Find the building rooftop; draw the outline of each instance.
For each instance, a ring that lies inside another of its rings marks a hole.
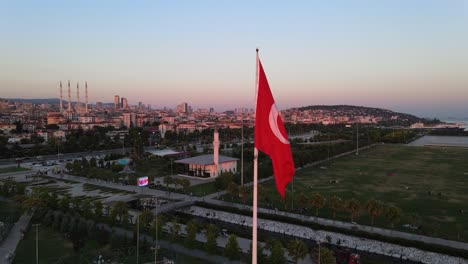
[[[177,163],[189,164],[206,165],[210,165],[214,164],[214,161],[213,154],[205,154],[207,155],[202,155],[184,159],[174,161]],[[219,158],[219,163],[221,163],[233,161],[237,161],[239,159],[224,156],[220,155]]]
[[[163,149],[161,150],[146,150],[146,152],[151,153],[149,154],[154,155],[162,157],[168,156],[177,155],[183,154],[183,152],[180,152],[169,149]]]

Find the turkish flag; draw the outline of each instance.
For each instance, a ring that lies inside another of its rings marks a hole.
[[[282,121],[277,110],[269,85],[260,60],[258,59],[258,85],[257,90],[254,138],[255,136],[255,147],[266,154],[271,158],[273,165],[273,171],[275,178],[277,190],[283,199],[286,186],[292,179],[295,172],[295,168],[290,147],[289,140]]]

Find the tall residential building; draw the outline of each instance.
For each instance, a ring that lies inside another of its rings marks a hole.
[[[137,125],[136,120],[137,122],[137,117],[136,113],[123,113],[123,124],[128,128],[133,127]]]
[[[115,110],[120,109],[120,99],[119,95],[115,95],[114,98],[114,108]]]
[[[182,113],[188,113],[188,103],[184,102],[179,105],[177,105],[176,110],[177,112]]]
[[[121,100],[121,108],[123,109],[127,109],[128,107],[128,102],[126,98],[122,97]]]

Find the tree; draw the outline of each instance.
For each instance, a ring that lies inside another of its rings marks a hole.
[[[374,225],[374,221],[376,217],[380,216],[383,210],[383,203],[374,199],[372,199],[368,201],[366,205],[366,209],[368,213],[371,218],[371,225]]]
[[[54,212],[52,210],[48,210],[44,218],[43,217],[43,222],[46,226],[50,226],[53,222],[54,218]]]
[[[71,198],[72,208],[75,213],[81,213],[80,205],[81,203],[79,198],[77,197],[73,197]]]
[[[54,215],[54,221],[52,225],[52,228],[57,231],[59,231],[62,223],[63,215],[60,211],[59,212],[55,212]]]
[[[47,193],[43,193],[39,191],[34,190],[32,194],[28,196],[23,200],[21,204],[23,208],[27,209],[29,211],[34,211],[35,209],[39,209],[43,208],[47,205],[46,196],[48,197]]]
[[[287,248],[289,253],[289,257],[290,255],[296,263],[307,255],[309,250],[308,249],[306,244],[301,240],[296,239],[291,241],[290,241]]]
[[[165,217],[161,214],[153,218],[152,228],[151,232],[152,236],[154,236],[156,235],[156,231],[161,237],[163,235],[163,231],[162,228],[166,222],[166,221]],[[158,230],[155,230],[156,229]]]
[[[336,219],[336,212],[342,209],[343,205],[343,200],[340,198],[336,196],[332,196],[328,201],[328,206],[333,212],[333,219]]]
[[[100,200],[96,200],[98,201],[95,201],[93,205],[94,205],[94,214],[97,220],[98,218],[98,220],[102,217],[103,207],[102,202]]]
[[[231,202],[235,196],[236,197],[237,197],[239,192],[239,188],[237,184],[233,182],[231,182],[228,186],[228,191],[231,196]]]
[[[178,222],[178,218],[176,217],[174,217],[171,223],[171,241],[175,241],[180,232],[181,226]]]
[[[13,132],[13,133],[18,134],[24,133],[23,132],[23,125],[21,121],[15,121],[14,124],[16,126]]]
[[[332,251],[325,247],[321,247],[320,250],[320,254],[317,249],[314,255],[315,255],[318,257],[319,254],[320,256],[320,263],[318,264],[336,264],[336,257],[334,256]]]
[[[145,208],[141,214],[139,216],[140,227],[141,225],[145,231],[148,231],[150,229],[150,225],[153,220],[153,215],[149,209]]]
[[[241,198],[244,204],[245,204],[249,196],[250,190],[249,192],[249,187],[245,185],[243,185],[239,187],[239,195]]]
[[[361,209],[361,205],[359,201],[353,198],[346,203],[346,208],[349,213],[350,211],[351,217],[351,221],[354,222],[355,216],[356,218],[359,214]]]
[[[223,190],[227,189],[230,183],[234,181],[234,174],[231,172],[227,171],[222,173],[216,178],[215,183],[216,187],[219,189],[223,189]]]
[[[127,203],[126,203],[122,201],[118,201],[114,206],[111,211],[110,215],[111,219],[115,220],[118,217],[120,221],[121,222],[125,224],[129,223],[128,222],[128,208]]]
[[[63,196],[60,200],[58,205],[60,210],[64,211],[62,212],[67,212],[69,209],[70,200],[69,200],[68,196]]]
[[[274,240],[269,243],[270,254],[269,261],[270,264],[282,264],[286,263],[287,259],[286,260],[285,254],[282,243],[281,242],[277,240]]]
[[[266,199],[267,198],[265,194],[266,194],[264,186],[261,184],[260,183],[257,187],[257,192],[258,198],[259,200],[264,202]]]
[[[401,209],[395,206],[390,206],[386,208],[385,212],[385,216],[391,223],[391,227],[394,228],[394,224],[399,222],[401,215]]]
[[[311,204],[316,210],[316,216],[318,216],[319,209],[323,208],[326,204],[326,198],[318,193],[314,193],[312,196],[311,200]]]
[[[224,252],[224,255],[230,259],[238,259],[239,257],[239,244],[237,240],[237,236],[235,234],[231,234],[228,238],[227,244],[226,244]]]
[[[304,211],[308,205],[309,201],[309,199],[306,194],[302,193],[301,193],[298,199],[298,202],[299,206],[303,208]]]
[[[219,235],[219,230],[217,226],[212,224],[209,224],[207,228],[206,233],[205,235],[207,240],[205,246],[206,250],[210,253],[216,253],[217,247],[217,239]]]
[[[68,213],[67,213],[63,216],[60,228],[60,232],[65,233],[68,231],[70,223],[71,217],[72,216]]]
[[[198,226],[199,226],[196,220],[194,218],[187,223],[186,230],[185,244],[190,248],[193,248],[195,245],[196,239],[196,235],[198,231]]]
[[[190,185],[190,180],[188,179],[184,179],[186,178],[180,180],[180,184],[184,192],[187,193],[188,190],[191,184]]]
[[[170,184],[173,184],[174,180],[171,176],[165,176],[163,179],[163,181],[167,188],[168,188]]]
[[[86,199],[82,202],[81,206],[82,210],[81,208],[82,215],[86,218],[90,218],[92,213],[91,210],[91,204],[89,200],[87,199]]]

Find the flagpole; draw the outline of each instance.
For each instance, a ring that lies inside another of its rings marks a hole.
[[[254,146],[254,159],[253,192],[253,207],[252,238],[252,264],[257,264],[257,194],[258,180],[257,182],[258,176],[258,149]],[[257,98],[258,94],[259,72],[259,58],[258,53],[259,49],[257,47],[256,52],[256,86],[255,107],[256,110]]]

